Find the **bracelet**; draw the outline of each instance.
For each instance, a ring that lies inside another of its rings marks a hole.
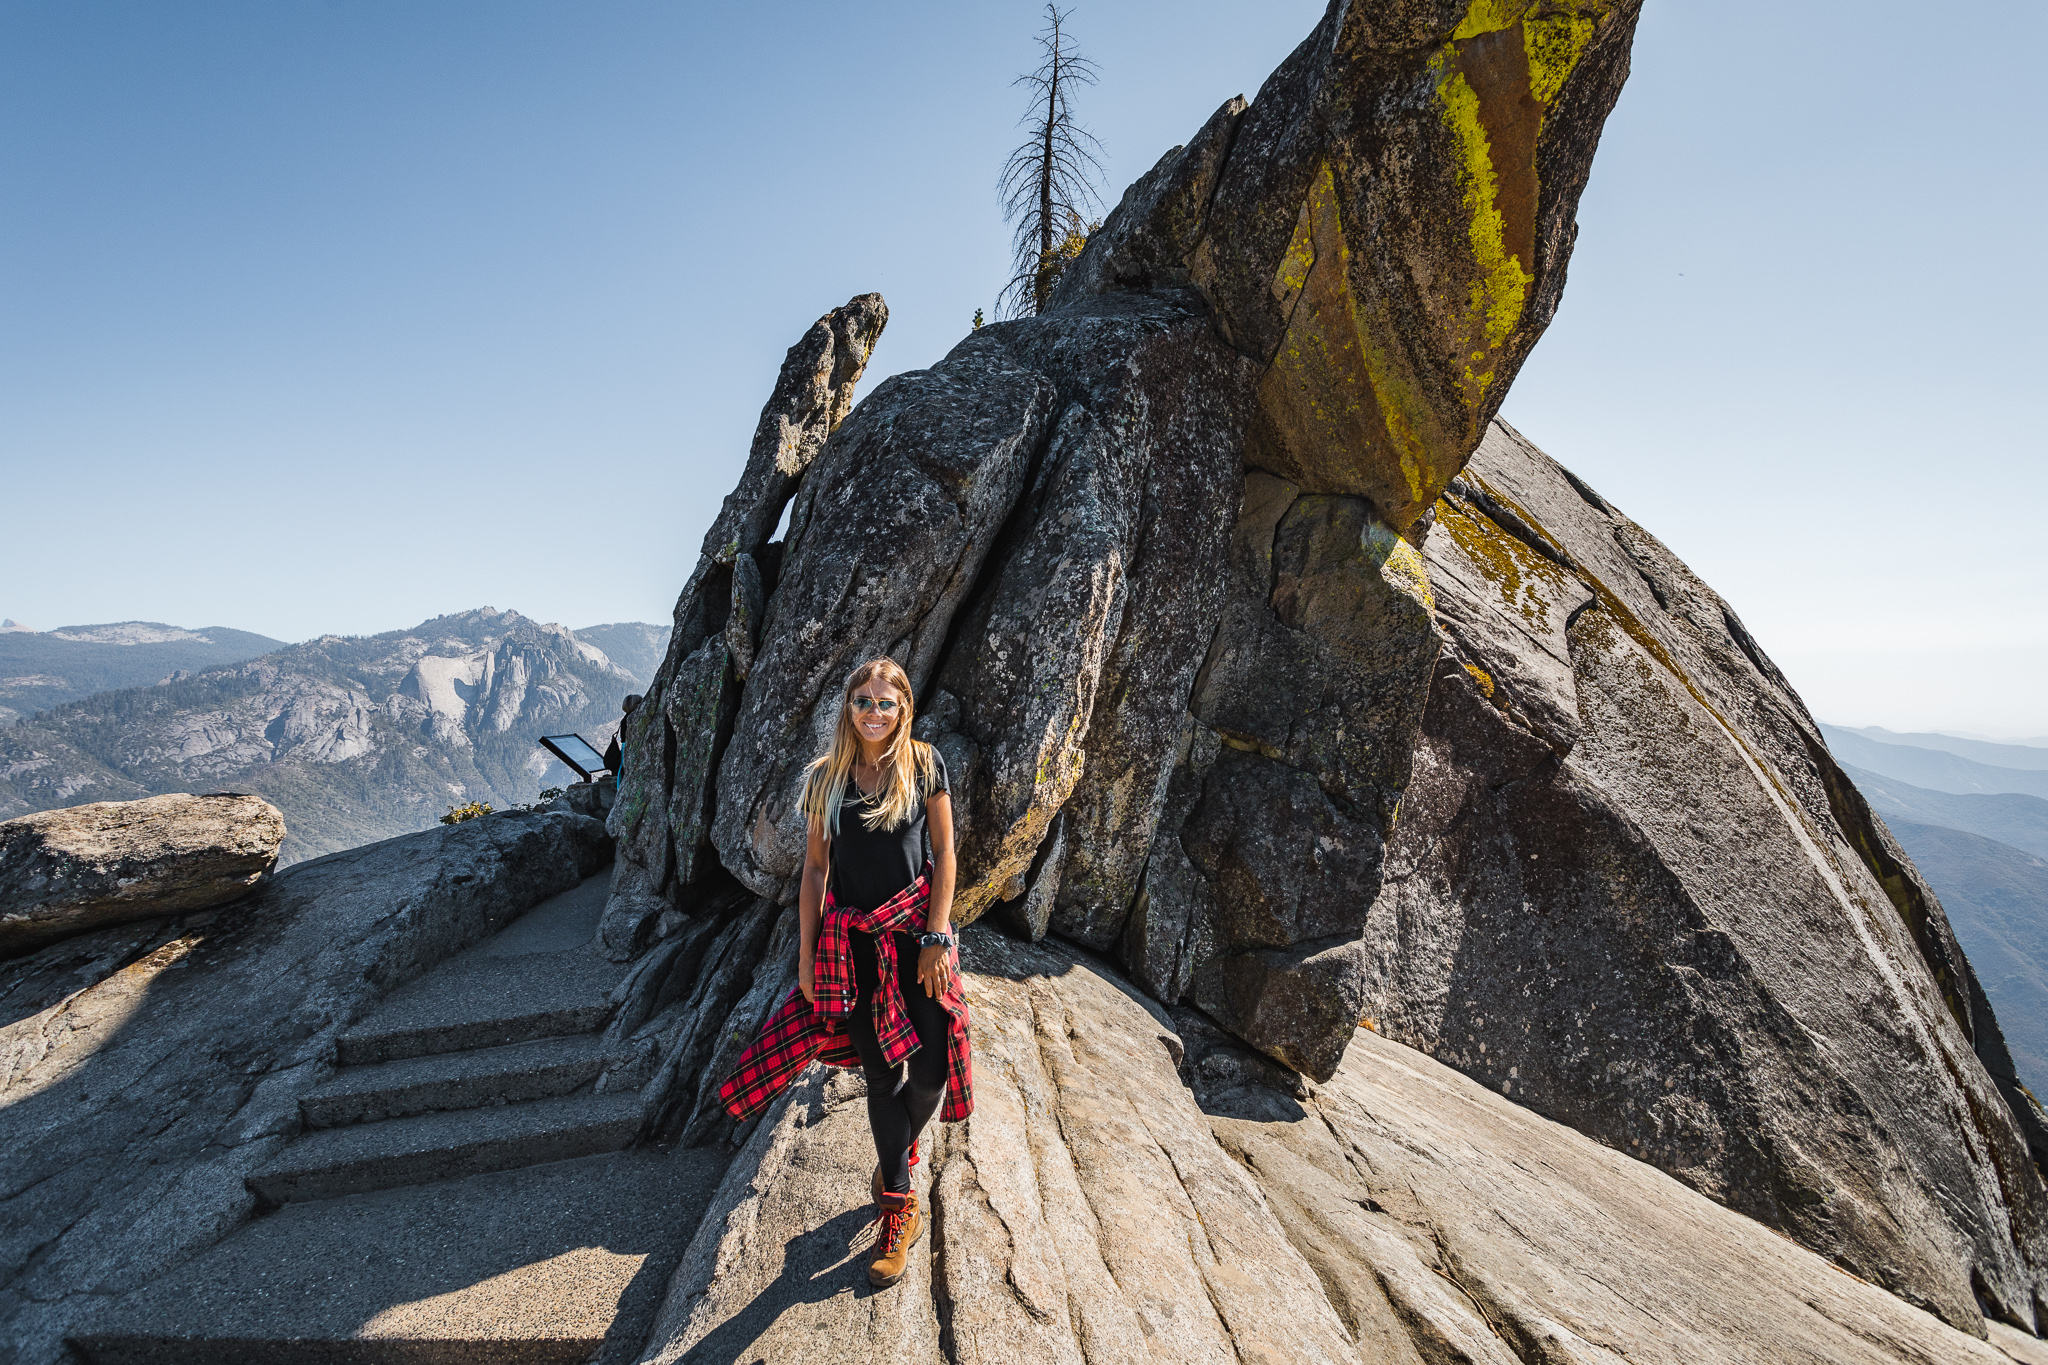
[[[929,931],[920,935],[919,944],[920,948],[938,945],[942,945],[948,948],[956,947],[956,940],[950,932],[944,931]]]

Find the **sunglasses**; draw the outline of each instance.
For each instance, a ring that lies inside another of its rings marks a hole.
[[[892,714],[899,707],[899,702],[893,699],[858,696],[849,700],[849,704],[856,712],[864,714],[870,710],[878,710],[884,715]]]

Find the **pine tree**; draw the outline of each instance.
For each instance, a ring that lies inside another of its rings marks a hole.
[[[1017,224],[1013,248],[1014,273],[998,301],[998,312],[1007,317],[1030,316],[1042,311],[1063,268],[1080,252],[1089,232],[1100,224],[1085,212],[1098,205],[1097,184],[1102,169],[1095,153],[1100,144],[1075,118],[1068,98],[1074,85],[1095,84],[1098,68],[1074,48],[1066,28],[1071,12],[1046,5],[1046,27],[1037,38],[1045,58],[1036,70],[1016,78],[1033,96],[1022,122],[1030,135],[1008,158],[999,181],[1006,221]]]

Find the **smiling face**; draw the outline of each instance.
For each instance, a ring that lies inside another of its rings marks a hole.
[[[893,734],[904,712],[905,696],[897,687],[880,677],[873,677],[856,688],[848,702],[855,731],[865,746],[884,746]]]

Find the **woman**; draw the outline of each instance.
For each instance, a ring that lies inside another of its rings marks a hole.
[[[799,898],[800,940],[797,984],[721,1086],[721,1098],[736,1118],[755,1116],[815,1056],[831,1065],[861,1065],[867,1079],[867,1107],[879,1162],[871,1185],[881,1229],[869,1270],[873,1284],[895,1284],[926,1224],[910,1182],[918,1135],[944,1100],[943,1121],[963,1120],[971,1110],[971,1060],[955,940],[948,927],[955,874],[948,774],[938,751],[912,737],[913,701],[908,677],[894,660],[885,657],[861,665],[849,676],[830,748],[808,770],[800,803],[809,835]]]

